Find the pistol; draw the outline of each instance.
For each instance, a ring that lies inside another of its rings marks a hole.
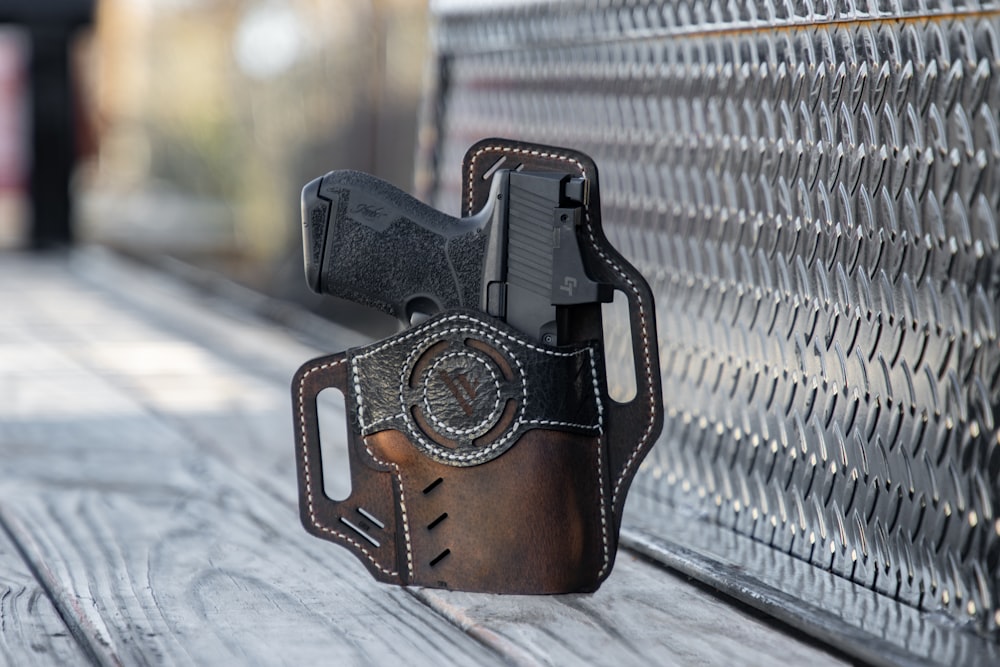
[[[331,172],[307,184],[301,193],[306,281],[314,292],[342,297],[393,315],[407,324],[445,310],[464,308],[478,310],[501,320],[538,342],[555,345],[567,343],[565,325],[560,332],[557,315],[559,307],[612,301],[612,285],[593,280],[585,269],[581,252],[580,231],[589,192],[587,179],[572,173],[556,171],[518,171],[498,167],[490,177],[489,196],[484,206],[472,215],[459,219],[438,211],[374,176],[349,170]]]
[[[309,361],[298,370],[292,384],[302,524],[310,533],[349,548],[378,580],[397,584],[504,593],[554,593],[594,591],[612,570],[625,496],[640,462],[655,442],[663,422],[653,297],[642,275],[609,243],[602,230],[596,164],[578,151],[491,138],[471,147],[463,163],[462,217],[448,216],[369,174],[337,170],[306,184],[301,198],[306,283],[316,292],[342,297],[398,317],[406,327],[385,340]],[[316,396],[330,386],[345,394],[352,493],[340,502],[325,496]],[[628,300],[627,332],[614,347],[628,349],[636,386],[634,395],[613,400],[608,393],[602,307],[618,292]]]

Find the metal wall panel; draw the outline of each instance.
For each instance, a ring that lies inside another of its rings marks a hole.
[[[437,9],[438,83],[426,113],[423,152],[425,194],[439,207],[457,214],[461,155],[480,137],[501,136],[572,147],[589,153],[599,165],[607,235],[652,283],[657,302],[666,420],[663,435],[636,479],[631,517],[647,533],[668,538],[679,520],[740,536],[846,582],[876,592],[882,600],[983,640],[968,653],[994,659],[1000,622],[1000,2],[961,0],[687,0],[658,3],[626,1],[489,4],[442,2]],[[927,630],[902,641],[915,656],[945,661],[972,654],[930,651]],[[609,339],[609,358],[624,364],[628,335]],[[872,635],[913,632],[881,628]]]

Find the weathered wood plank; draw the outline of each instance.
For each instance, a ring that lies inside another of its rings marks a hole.
[[[77,643],[47,596],[44,589],[32,574],[6,533],[0,528],[0,665],[23,665],[27,667],[41,667],[88,664],[90,660]]]
[[[300,530],[294,505],[259,482],[269,474],[261,469],[253,481],[155,412],[155,401],[138,402],[109,366],[102,366],[91,341],[116,338],[126,352],[130,341],[150,344],[131,360],[147,377],[182,368],[188,347],[82,286],[57,266],[18,264],[0,264],[0,299],[6,310],[0,325],[0,437],[4,466],[0,481],[0,518],[38,573],[61,614],[97,660],[105,664],[298,664],[320,661],[331,664],[496,664],[499,656],[447,622],[403,590],[377,586],[350,555],[329,549]],[[222,432],[217,438],[252,470],[255,449]],[[210,374],[227,364],[201,356],[188,362]],[[292,456],[285,442],[270,444]],[[26,656],[14,655],[10,664],[21,664]]]
[[[352,563],[341,563],[320,549],[288,549],[289,536],[259,503],[243,507],[253,496],[247,489],[218,488],[209,473],[204,481],[217,487],[218,497],[182,496],[169,489],[145,494],[75,490],[49,494],[27,493],[17,507],[0,512],[19,541],[27,545],[32,559],[49,569],[48,584],[66,615],[72,615],[94,650],[109,664],[164,664],[192,662],[203,664],[301,664],[324,659],[334,664],[417,663],[494,664],[494,657],[445,622],[435,618],[402,591],[384,591],[365,585],[364,572]]]
[[[785,664],[840,665],[845,663],[828,652],[779,631],[771,623],[699,588],[678,576],[639,559],[630,553],[620,550],[614,573],[594,595],[567,595],[543,599],[421,590],[417,594],[440,613],[463,623],[468,631],[503,652],[550,664],[663,665],[762,665]]]
[[[821,665],[842,663],[828,652],[787,635],[760,618],[709,594],[667,571],[622,552],[614,573],[597,594],[559,597],[490,596],[416,589],[412,592],[434,610],[513,661],[526,664],[773,664],[778,658]],[[262,347],[246,341],[242,345],[255,351],[257,363],[176,365],[153,372],[104,358],[98,340],[78,331],[83,362],[115,375],[116,381],[129,388],[133,396],[200,442],[206,451],[216,452],[247,476],[290,504],[296,503],[291,445],[290,401],[287,381],[296,366],[312,356],[341,349],[336,340],[323,350],[277,339]],[[181,341],[209,359],[216,359],[238,325],[225,315],[194,308],[182,293],[173,298],[153,278],[143,284],[142,294],[155,294],[156,311],[169,314]],[[183,387],[195,387],[211,410],[194,410],[183,402]],[[137,319],[149,318],[141,301],[125,298]],[[330,554],[338,548],[319,542],[319,551]],[[285,374],[274,381],[272,370],[285,366]],[[171,384],[180,389],[180,396],[163,389]],[[232,437],[239,439],[240,448],[233,448]],[[239,334],[252,339],[252,332]]]

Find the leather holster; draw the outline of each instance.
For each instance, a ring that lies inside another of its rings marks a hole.
[[[545,593],[594,590],[610,570],[616,546],[603,429],[605,389],[598,345],[551,348],[532,343],[508,326],[471,311],[451,311],[383,342],[309,362],[296,375],[302,522],[310,533],[348,546],[380,581],[474,591]],[[314,407],[317,394],[329,386],[345,392],[353,492],[345,501],[334,502],[324,495],[318,422]]]
[[[635,396],[623,403],[609,399],[606,382],[601,304],[567,308],[562,326],[567,335],[558,348],[536,343],[502,322],[476,310],[449,310],[387,340],[312,361],[301,367],[293,380],[301,520],[309,532],[349,548],[379,580],[397,584],[504,593],[561,593],[595,591],[613,567],[625,496],[638,466],[655,441],[663,422],[653,300],[644,278],[608,242],[602,231],[596,164],[580,152],[491,138],[473,146],[466,155],[463,206],[466,216],[480,209],[489,193],[489,175],[501,162],[513,169],[573,171],[588,182],[586,219],[580,251],[589,275],[623,293],[629,305],[630,341],[636,384]],[[352,490],[347,499],[337,502],[325,495],[316,396],[330,386],[345,395]]]

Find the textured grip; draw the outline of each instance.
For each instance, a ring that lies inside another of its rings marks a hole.
[[[305,186],[302,195],[304,257],[307,282],[314,291],[346,298],[406,320],[414,307],[434,311],[463,306],[478,308],[486,227],[490,218],[485,216],[458,219],[439,212],[378,178],[356,171],[343,170],[331,172]]]

